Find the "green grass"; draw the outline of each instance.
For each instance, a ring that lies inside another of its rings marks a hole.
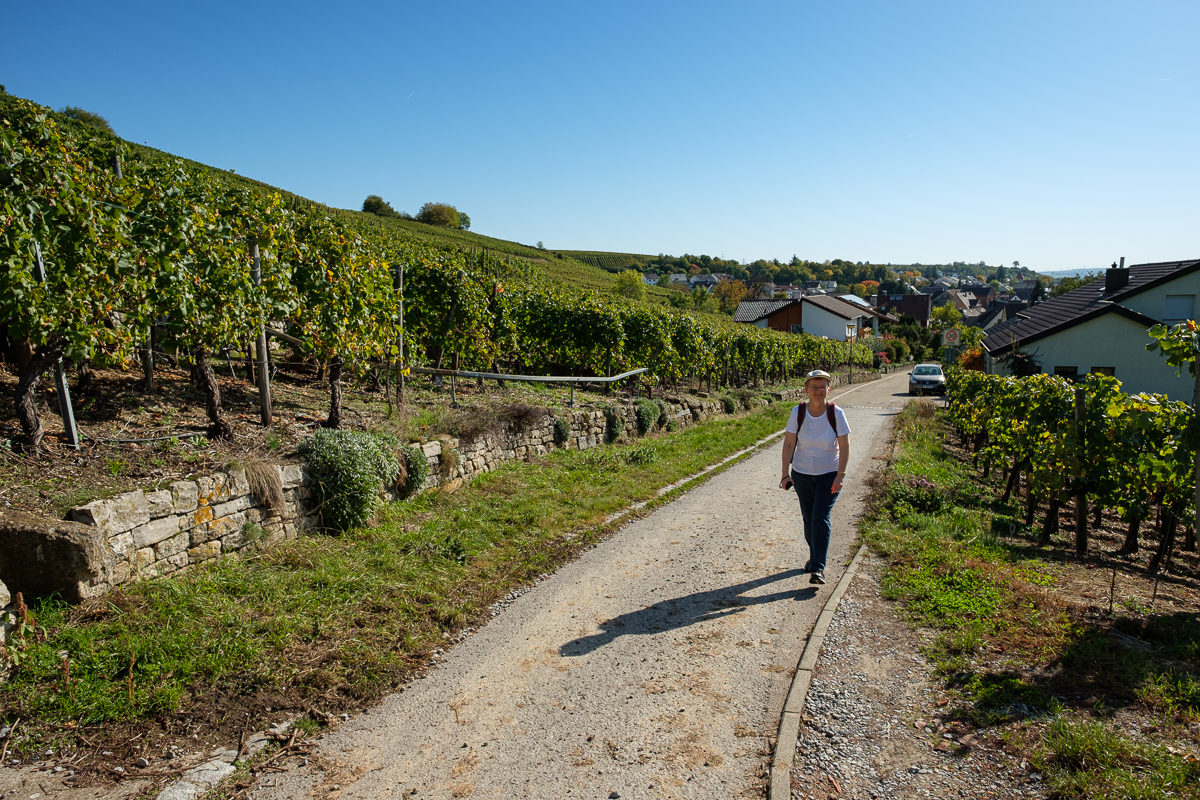
[[[590,451],[559,451],[536,463],[514,462],[476,479],[467,491],[430,492],[386,508],[378,525],[337,536],[307,535],[251,558],[228,559],[177,577],[135,584],[80,608],[46,600],[32,608],[33,620],[16,642],[17,668],[0,689],[4,720],[25,719],[12,752],[32,747],[60,727],[160,720],[177,713],[199,714],[216,700],[243,699],[245,710],[253,713],[257,694],[273,694],[275,709],[367,704],[393,688],[452,633],[483,617],[490,603],[553,568],[605,533],[605,518],[640,500],[655,501],[657,491],[782,428],[789,409],[784,403],[740,416],[719,419],[680,432]]]
[[[945,447],[949,432],[930,404],[914,403],[898,419],[893,465],[879,485],[873,510],[860,525],[860,536],[888,561],[882,581],[884,596],[899,602],[912,624],[936,631],[936,638],[924,651],[959,701],[953,713],[978,725],[1013,724],[1034,741],[1034,760],[1058,798],[1200,798],[1200,764],[1166,748],[1177,737],[1197,745],[1196,723],[1200,718],[1200,625],[1195,614],[1156,615],[1144,608],[1106,625],[1054,602],[1052,592],[1064,568],[1034,552],[1014,510],[995,504],[998,488],[981,482],[972,468]],[[1155,721],[1142,735],[1159,734],[1161,742],[1134,740],[1110,719],[1113,709],[1131,709]],[[1148,643],[1149,647],[1127,647],[1114,637],[1112,627]]]

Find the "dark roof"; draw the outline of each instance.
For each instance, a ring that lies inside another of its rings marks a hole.
[[[1106,278],[1101,278],[1054,298],[1036,304],[1019,313],[1015,319],[994,328],[983,340],[983,348],[993,356],[1002,355],[1017,347],[1026,345],[1084,322],[1113,312],[1148,327],[1159,322],[1121,305],[1121,301],[1191,272],[1200,269],[1200,259],[1164,262],[1135,265],[1128,268],[1128,283],[1119,290],[1105,294]]]
[[[734,322],[753,323],[768,317],[785,308],[801,302],[797,299],[785,298],[772,299],[748,300],[741,301],[734,312]]]
[[[872,316],[881,318],[886,320],[895,321],[895,318],[873,307],[852,302],[833,295],[812,295],[803,297],[803,302],[810,303],[844,319],[852,319],[863,316]]]

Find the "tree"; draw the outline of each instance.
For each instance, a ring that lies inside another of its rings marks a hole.
[[[392,206],[388,203],[379,195],[369,195],[364,201],[362,205],[362,211],[384,217],[395,217],[399,216]]]
[[[464,212],[459,212],[460,221],[459,228],[462,230],[469,230],[470,228],[471,221],[468,215]]]
[[[951,304],[947,304],[934,309],[931,313],[930,318],[931,327],[937,330],[945,330],[959,325],[963,319],[963,314]]]
[[[615,276],[614,291],[617,295],[637,300],[643,300],[647,294],[644,280],[641,274],[634,270],[626,270]]]
[[[735,280],[722,280],[713,288],[713,294],[718,298],[721,310],[725,313],[733,314],[737,307],[750,293],[750,289],[743,282]]]
[[[1089,273],[1082,275],[1065,277],[1059,280],[1050,291],[1050,297],[1057,297],[1065,293],[1085,285],[1102,277],[1099,273]]]
[[[426,202],[417,213],[416,220],[426,224],[450,228],[461,228],[461,214],[454,206],[443,203]]]
[[[100,115],[75,106],[67,106],[59,110],[63,115],[99,131],[115,136],[115,132],[107,120]]]

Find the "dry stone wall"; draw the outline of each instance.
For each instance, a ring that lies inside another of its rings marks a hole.
[[[269,547],[318,525],[307,475],[298,463],[237,469],[173,483],[165,488],[148,491],[138,490],[71,509],[66,520],[44,520],[0,513],[0,607],[9,605],[19,591],[28,596],[56,592],[73,601],[97,597],[129,581],[165,576],[224,555]],[[419,445],[431,468],[423,489],[438,487],[454,488],[513,459],[531,459],[561,448],[584,450],[607,443],[609,419],[600,407],[552,411],[526,428],[485,434],[468,441],[445,437]],[[666,419],[676,428],[687,427],[725,412],[719,399],[690,397],[664,400]],[[615,423],[625,439],[637,438],[635,405],[616,405]],[[556,441],[556,417],[567,422],[562,442]],[[1,618],[10,622],[11,612]]]

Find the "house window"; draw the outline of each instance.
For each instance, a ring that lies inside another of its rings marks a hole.
[[[1055,376],[1067,378],[1073,381],[1078,380],[1078,366],[1055,366],[1053,372]]]
[[[791,324],[789,330],[790,334],[799,334],[803,332],[801,324]]]
[[[1166,295],[1164,302],[1163,321],[1168,324],[1174,324],[1190,319],[1195,319],[1195,295],[1189,294],[1181,294],[1177,295]]]
[[[1094,366],[1091,370],[1091,374],[1096,374],[1115,377],[1115,367],[1109,366]]]

